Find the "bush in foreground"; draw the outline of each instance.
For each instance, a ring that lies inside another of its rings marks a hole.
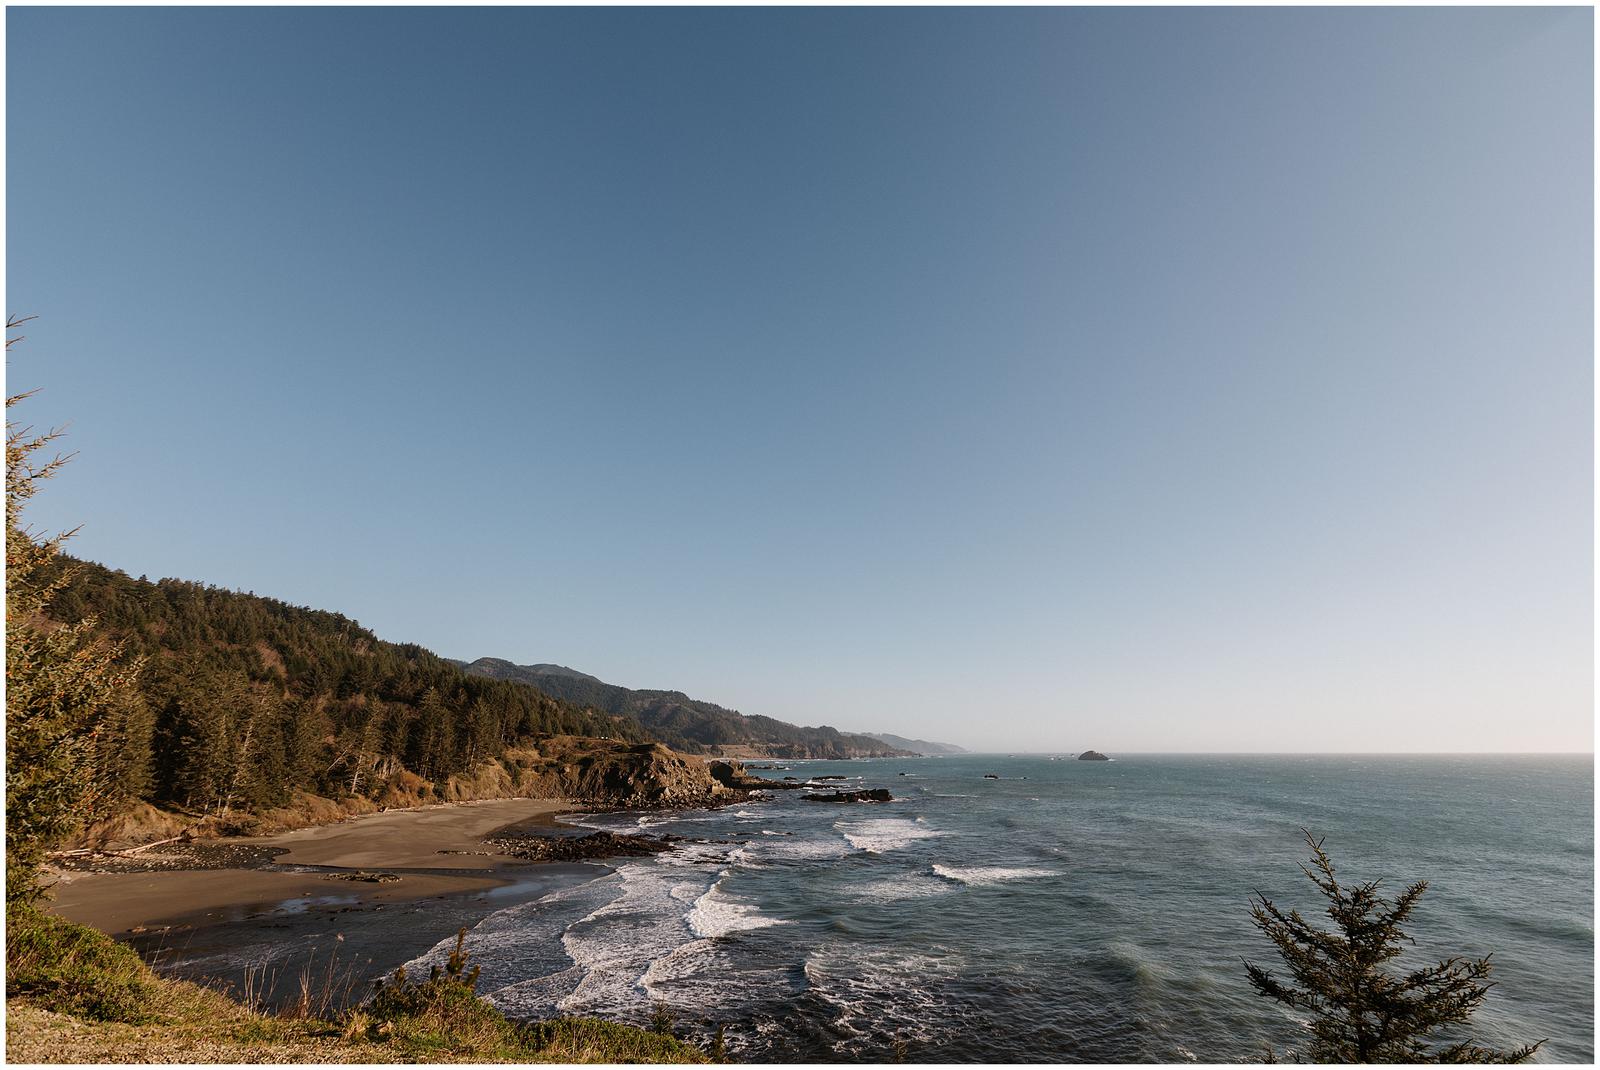
[[[28,996],[47,1009],[94,1021],[137,1023],[155,1020],[161,993],[158,980],[134,950],[93,929],[77,925],[29,906],[15,905],[7,911],[7,997]]]
[[[1300,867],[1329,903],[1326,911],[1336,924],[1334,932],[1314,927],[1297,911],[1284,912],[1261,893],[1252,901],[1252,923],[1274,942],[1293,980],[1282,982],[1269,971],[1246,962],[1250,982],[1259,993],[1309,1017],[1312,1037],[1306,1055],[1320,1063],[1516,1063],[1528,1060],[1544,1042],[1500,1051],[1475,1044],[1472,1039],[1441,1039],[1439,1033],[1462,1033],[1491,990],[1489,959],[1452,958],[1402,973],[1392,973],[1385,967],[1412,941],[1402,928],[1428,887],[1426,880],[1413,883],[1391,902],[1378,894],[1379,881],[1341,885],[1320,840],[1304,829],[1312,863]]]

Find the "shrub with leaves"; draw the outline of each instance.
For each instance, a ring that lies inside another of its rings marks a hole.
[[[1260,892],[1252,901],[1252,922],[1274,942],[1293,980],[1283,982],[1267,970],[1245,962],[1250,982],[1259,993],[1308,1016],[1312,1039],[1306,1054],[1312,1062],[1371,1063],[1512,1063],[1528,1060],[1544,1042],[1500,1051],[1475,1044],[1472,1039],[1439,1039],[1440,1032],[1462,1034],[1491,989],[1489,959],[1452,958],[1405,972],[1391,972],[1385,967],[1413,942],[1403,929],[1428,886],[1426,880],[1413,883],[1391,902],[1379,895],[1380,880],[1342,886],[1321,841],[1304,830],[1312,861],[1300,868],[1328,901],[1327,912],[1336,926],[1330,931],[1314,926],[1295,910],[1286,913]]]
[[[70,457],[38,458],[59,437],[60,431],[37,432],[8,422],[6,445],[6,903],[29,902],[41,896],[36,872],[48,849],[98,815],[106,805],[137,785],[138,770],[119,768],[123,728],[143,717],[133,685],[139,663],[125,663],[118,648],[97,638],[92,617],[72,624],[47,619],[47,609],[65,580],[56,563],[62,541],[72,533],[41,538],[23,526],[22,512],[42,481],[56,474]],[[30,395],[25,392],[5,399],[8,411]],[[17,338],[7,338],[7,352]],[[11,320],[8,331],[23,321]]]
[[[6,997],[26,996],[49,1010],[91,1020],[136,1023],[153,1020],[159,999],[159,982],[132,948],[118,943],[105,933],[67,921],[26,904],[15,904],[7,909],[6,970]]]
[[[368,1034],[375,1038],[395,1037],[421,1047],[448,1050],[487,1048],[517,1044],[516,1027],[475,994],[479,968],[469,964],[470,953],[465,949],[466,928],[462,928],[444,966],[434,966],[427,981],[412,980],[402,966],[388,979],[379,981],[372,998],[364,1010]]]

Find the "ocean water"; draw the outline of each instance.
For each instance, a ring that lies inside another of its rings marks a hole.
[[[732,1057],[757,1061],[1234,1061],[1293,1050],[1305,1035],[1294,1017],[1249,989],[1241,959],[1275,966],[1274,948],[1248,921],[1251,892],[1319,914],[1320,899],[1297,865],[1307,857],[1299,827],[1317,832],[1345,879],[1383,878],[1392,891],[1417,878],[1431,882],[1411,925],[1418,961],[1493,952],[1498,984],[1474,1022],[1478,1041],[1503,1046],[1548,1037],[1543,1061],[1593,1061],[1593,765],[1590,757],[1126,756],[1110,763],[999,756],[836,762],[781,762],[763,777],[845,775],[844,787],[889,787],[897,801],[885,805],[806,803],[795,790],[715,812],[590,815],[576,820],[585,827],[678,834],[696,841],[668,854],[595,868],[596,876],[486,917],[468,937],[484,969],[479,990],[512,1016],[592,1014],[643,1025],[656,1003],[669,1007],[682,1033],[704,1037],[721,1022]]]

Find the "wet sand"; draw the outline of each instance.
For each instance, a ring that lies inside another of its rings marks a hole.
[[[301,829],[271,837],[252,838],[238,842],[288,850],[275,859],[279,864],[334,866],[371,869],[493,869],[504,856],[440,853],[446,851],[480,851],[482,838],[511,824],[525,825],[574,808],[566,800],[512,799],[379,813],[356,818],[334,825]]]
[[[146,873],[103,873],[75,874],[55,887],[50,909],[67,918],[120,937],[138,929],[197,924],[236,916],[291,900],[333,896],[357,898],[374,904],[444,895],[487,891],[505,882],[492,876],[457,873],[403,875],[399,883],[369,884],[333,879],[328,872],[287,872],[263,870],[213,869]]]
[[[391,896],[369,890],[342,882],[326,881],[309,895],[232,905],[217,911],[175,919],[171,926],[123,937],[163,974],[201,982],[242,997],[250,996],[274,1005],[295,999],[303,972],[313,979],[312,987],[320,991],[328,981],[336,991],[336,1006],[369,994],[372,982],[479,922],[490,913],[539,899],[547,893],[609,873],[609,867],[594,863],[545,863],[505,871],[499,881],[481,880],[475,888],[427,894],[421,884]]]

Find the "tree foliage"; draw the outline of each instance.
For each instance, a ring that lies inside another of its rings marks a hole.
[[[51,611],[61,619],[93,616],[102,632],[145,660],[138,688],[151,719],[147,740],[127,746],[149,770],[140,794],[150,802],[221,816],[282,805],[296,789],[329,796],[360,795],[375,798],[408,771],[436,784],[539,737],[568,734],[643,741],[645,732],[632,721],[565,703],[519,683],[476,677],[417,645],[388,643],[343,615],[184,580],[133,578],[94,563],[57,561],[66,574]]]
[[[1249,980],[1258,992],[1308,1017],[1312,1038],[1307,1054],[1312,1062],[1371,1063],[1509,1063],[1526,1061],[1544,1042],[1506,1051],[1476,1045],[1471,1038],[1441,1039],[1440,1035],[1461,1036],[1492,987],[1490,960],[1453,958],[1400,973],[1387,968],[1413,942],[1403,929],[1429,884],[1415,881],[1391,901],[1379,895],[1380,880],[1343,886],[1320,840],[1305,832],[1312,859],[1300,867],[1326,899],[1334,930],[1318,929],[1294,909],[1286,913],[1260,892],[1252,901],[1252,923],[1273,941],[1293,980],[1282,981],[1267,970],[1245,962]]]
[[[131,791],[143,790],[145,773],[142,761],[129,756],[126,743],[147,735],[148,718],[133,684],[139,670],[139,661],[124,659],[120,647],[98,637],[95,620],[56,613],[53,601],[72,576],[60,563],[60,546],[71,532],[43,538],[23,526],[23,511],[44,480],[54,476],[70,458],[58,454],[42,459],[61,433],[12,424],[8,418],[6,446],[6,590],[7,904],[25,903],[40,896],[36,870],[47,849]],[[6,397],[7,414],[30,395],[23,393]],[[7,338],[7,353],[19,338]],[[23,321],[10,320],[8,333]]]

